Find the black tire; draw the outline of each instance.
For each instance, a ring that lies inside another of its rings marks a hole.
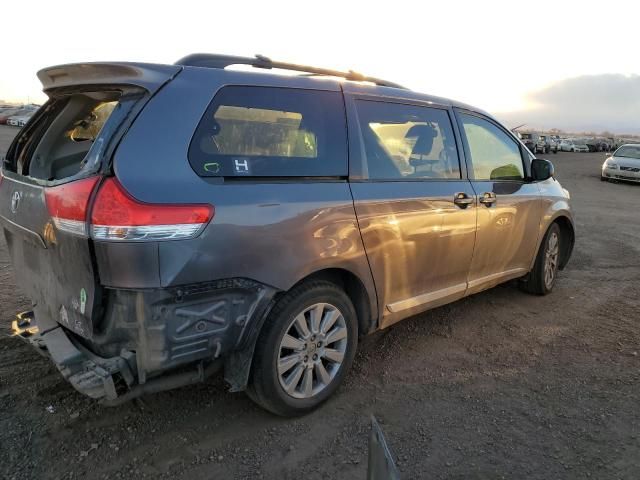
[[[558,268],[563,241],[560,229],[557,223],[553,223],[546,232],[537,254],[533,269],[529,273],[520,283],[520,288],[525,292],[537,295],[547,295],[552,291],[557,278]],[[551,283],[549,284],[545,277],[546,271],[546,253],[550,240],[555,233],[557,240],[557,255]]]
[[[297,286],[280,298],[269,314],[259,336],[254,355],[249,387],[247,391],[248,396],[259,405],[272,413],[283,416],[297,416],[306,414],[318,407],[332,395],[339,386],[350,368],[357,350],[358,326],[357,315],[350,299],[342,289],[333,283],[325,281],[311,281]],[[278,361],[282,339],[286,333],[290,331],[291,325],[295,318],[307,308],[317,303],[326,303],[337,308],[344,319],[347,332],[346,349],[342,363],[332,379],[320,392],[308,398],[295,398],[287,393],[280,382],[278,371]]]
[[[606,182],[608,179],[605,177],[601,175],[600,180],[604,182]]]

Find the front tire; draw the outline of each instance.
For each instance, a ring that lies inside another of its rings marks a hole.
[[[533,269],[520,284],[521,289],[529,293],[540,295],[547,295],[553,290],[557,277],[562,241],[560,228],[557,223],[553,223],[547,231],[540,246]]]
[[[351,366],[357,348],[358,326],[357,316],[351,301],[344,291],[334,284],[326,281],[312,281],[295,287],[278,301],[269,315],[258,339],[253,361],[250,386],[247,393],[256,403],[275,414],[283,416],[299,416],[314,410],[330,397],[339,386]]]

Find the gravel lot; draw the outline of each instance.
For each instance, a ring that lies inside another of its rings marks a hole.
[[[572,260],[560,277],[554,293],[544,298],[525,295],[510,283],[408,320],[364,340],[347,383],[322,409],[301,419],[287,420],[272,416],[253,405],[244,394],[229,394],[220,380],[157,395],[116,408],[104,408],[75,392],[47,361],[8,334],[12,315],[29,305],[16,287],[5,245],[0,243],[0,478],[174,478],[183,479],[252,478],[365,478],[369,415],[379,418],[405,478],[611,478],[640,479],[640,185],[601,183],[598,176],[604,154],[548,154],[556,166],[557,177],[572,194],[577,224],[577,243]],[[0,156],[17,129],[0,126]]]

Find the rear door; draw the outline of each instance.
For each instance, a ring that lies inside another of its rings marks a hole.
[[[530,156],[507,130],[489,118],[473,112],[455,110],[468,162],[469,175],[473,189],[478,198],[476,242],[468,280],[470,294],[527,273],[531,265],[536,248],[542,207],[538,185],[527,181],[530,161]]]
[[[357,217],[375,282],[380,308],[383,313],[381,328],[416,312],[463,297],[466,290],[466,281],[472,256],[476,224],[476,207],[473,190],[468,180],[458,152],[450,110],[446,107],[346,95],[349,116],[351,185]]]

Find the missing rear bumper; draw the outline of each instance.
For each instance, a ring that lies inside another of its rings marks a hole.
[[[274,293],[273,289],[250,281],[233,279],[227,281],[168,290],[136,291],[112,290],[110,306],[98,331],[94,332],[92,340],[84,339],[67,329],[44,318],[41,329],[36,321],[40,311],[20,313],[13,322],[13,333],[33,346],[42,354],[50,358],[67,381],[81,393],[110,405],[118,404],[141,395],[179,387],[203,381],[225,365],[225,376],[234,391],[245,389],[250,365],[252,347],[266,310]]]

